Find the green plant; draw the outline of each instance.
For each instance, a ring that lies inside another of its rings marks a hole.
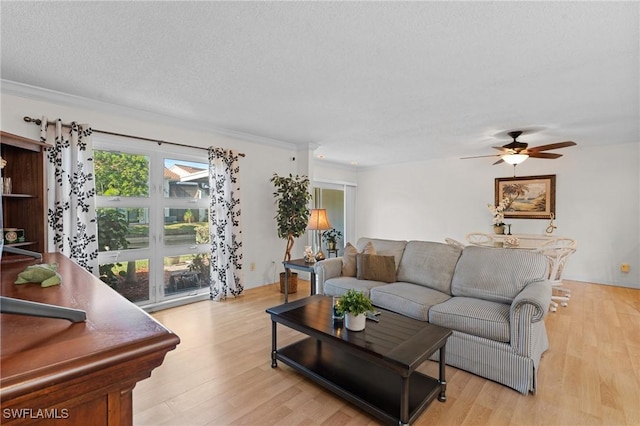
[[[280,176],[275,172],[270,180],[274,185],[277,190],[273,193],[277,207],[277,213],[275,217],[277,228],[278,236],[283,239],[287,239],[287,244],[284,258],[285,262],[291,259],[291,250],[294,244],[294,238],[298,238],[303,235],[306,230],[309,218],[309,211],[308,204],[311,198],[309,191],[309,181],[308,177],[289,174],[289,176]]]
[[[101,208],[97,209],[98,235],[98,243],[100,251],[114,251],[128,248],[129,241],[126,239],[129,227],[126,214],[114,208]]]
[[[342,235],[341,231],[335,229],[331,229],[325,232],[324,232],[322,237],[324,242],[328,243],[332,243],[336,244],[338,240],[342,237]]]
[[[336,311],[343,314],[350,313],[354,315],[358,315],[363,314],[369,311],[373,311],[374,309],[370,299],[362,292],[354,289],[349,289],[346,293],[341,296]]]
[[[187,223],[192,223],[194,219],[194,216],[192,211],[190,210],[192,209],[189,209],[184,213],[183,218]]]
[[[143,197],[149,195],[149,157],[142,155],[124,153],[99,150],[94,150],[95,187],[98,195],[113,196],[136,196]]]
[[[200,280],[208,285],[210,282],[210,253],[198,253],[191,261],[188,266],[189,271],[194,271],[199,273]],[[202,224],[204,225],[199,225],[195,228],[196,234],[196,244],[208,244],[210,241],[210,237],[208,224]]]
[[[128,248],[128,241],[126,238],[128,230],[128,222],[125,214],[113,208],[97,209],[98,235],[98,243],[100,251],[115,251]],[[128,275],[121,271],[117,273],[113,270],[121,266],[121,263],[110,263],[99,265],[99,269],[100,279],[112,287],[116,287],[118,282],[118,277],[124,277]],[[135,262],[128,263],[135,265]]]

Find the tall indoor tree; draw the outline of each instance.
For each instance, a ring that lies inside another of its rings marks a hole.
[[[296,175],[280,176],[275,172],[270,180],[274,185],[277,190],[273,193],[277,207],[277,213],[275,217],[277,225],[278,236],[283,239],[287,239],[287,244],[284,257],[284,261],[291,261],[291,251],[294,244],[294,239],[300,237],[305,233],[309,218],[309,203],[311,196],[309,189],[310,182],[308,177]]]

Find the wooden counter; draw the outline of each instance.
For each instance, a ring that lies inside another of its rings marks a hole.
[[[153,369],[161,365],[167,352],[175,348],[180,341],[179,337],[92,275],[61,254],[44,254],[43,263],[58,263],[62,281],[61,285],[45,288],[36,283],[13,285],[18,273],[37,261],[3,264],[1,268],[1,295],[10,297],[84,310],[88,316],[86,322],[74,323],[64,320],[9,314],[0,314],[1,347],[0,374],[0,399],[1,403],[0,424],[132,425],[132,391],[137,382],[150,376]]]

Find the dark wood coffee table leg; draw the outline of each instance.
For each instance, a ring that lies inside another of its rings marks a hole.
[[[445,353],[446,343],[440,348],[439,357],[439,381],[441,388],[440,393],[438,397],[439,401],[446,401],[446,385],[447,385],[445,377]]]
[[[276,326],[276,322],[272,320],[272,345],[271,360],[272,358],[271,367],[276,369],[277,365],[277,341]]]
[[[408,425],[409,417],[409,377],[402,376],[402,382],[400,408],[400,420],[399,425]]]

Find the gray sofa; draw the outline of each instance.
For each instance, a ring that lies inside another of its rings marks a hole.
[[[359,289],[369,296],[375,306],[452,329],[454,334],[448,339],[446,363],[505,385],[525,394],[536,391],[536,375],[542,353],[549,347],[544,320],[551,300],[551,285],[546,278],[548,265],[543,255],[526,250],[485,248],[476,246],[469,246],[462,249],[443,243],[423,241],[401,241],[361,238],[355,246],[360,253],[367,243],[371,241],[377,256],[393,256],[396,269],[396,282],[373,281],[342,275],[342,257],[330,258],[316,264],[316,270],[319,292],[329,295],[340,295],[351,288]]]

